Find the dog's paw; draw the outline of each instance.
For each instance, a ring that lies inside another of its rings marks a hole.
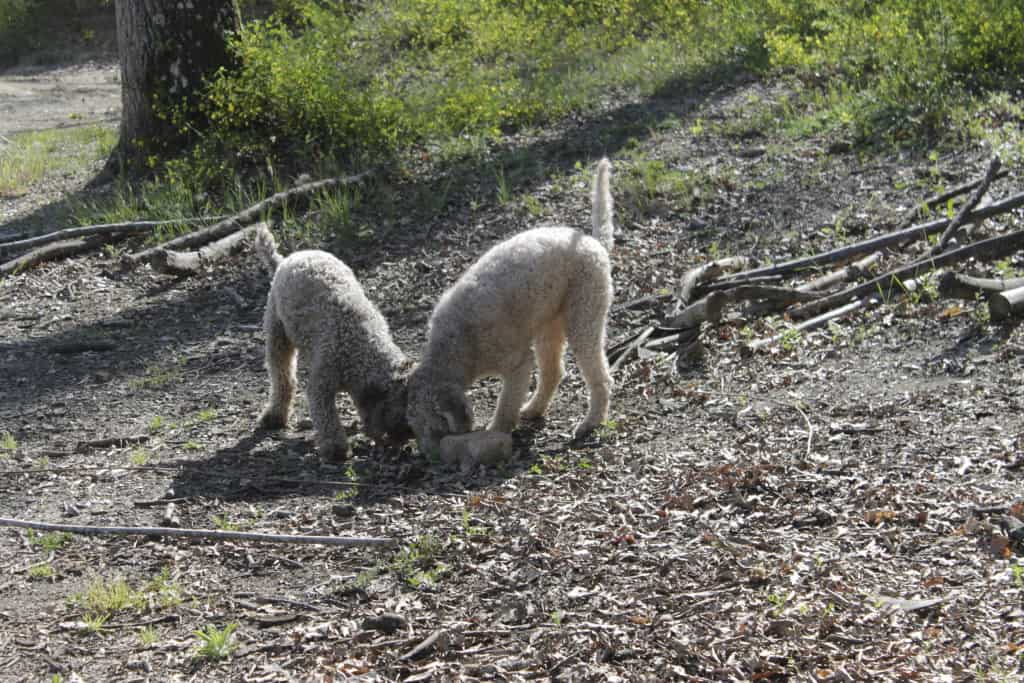
[[[523,407],[520,413],[520,420],[534,421],[543,418],[544,413],[544,409],[539,409],[528,404]]]
[[[518,420],[504,420],[492,419],[489,423],[486,429],[488,431],[510,433],[514,431],[518,423]]]
[[[257,425],[258,429],[271,430],[276,430],[283,429],[286,425],[287,421],[287,417],[279,412],[267,410],[263,413],[258,420]]]
[[[348,459],[349,453],[349,445],[346,440],[335,440],[321,443],[317,446],[321,459],[331,462],[342,462]]]
[[[585,422],[579,424],[575,429],[573,433],[573,442],[579,442],[585,440],[593,435],[599,425],[591,424]]]

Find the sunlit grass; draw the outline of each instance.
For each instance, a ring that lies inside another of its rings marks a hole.
[[[0,141],[0,196],[14,196],[22,194],[45,179],[87,173],[108,157],[117,140],[117,129],[105,126],[84,126],[13,134],[5,141]]]

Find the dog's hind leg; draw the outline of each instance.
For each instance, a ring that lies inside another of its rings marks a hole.
[[[539,372],[536,388],[528,403],[522,407],[521,414],[522,419],[537,419],[545,413],[556,390],[564,376],[564,368],[563,359],[566,339],[563,319],[559,317],[546,326],[534,341],[534,351]]]
[[[512,370],[502,375],[502,387],[494,414],[487,429],[508,433],[512,431],[518,423],[521,407],[528,393],[533,366],[533,358],[527,353],[522,356]]]
[[[279,429],[284,427],[287,423],[296,387],[296,348],[288,337],[282,323],[273,313],[272,307],[269,303],[265,312],[264,329],[266,341],[265,360],[270,382],[270,395],[268,403],[259,420],[259,427],[266,429]]]
[[[336,403],[336,396],[340,387],[333,364],[314,357],[311,362],[307,388],[307,399],[310,415],[316,434],[316,441],[322,459],[330,460],[344,460],[348,453],[347,437],[338,415]]]
[[[577,426],[574,431],[574,438],[581,438],[600,426],[607,418],[612,387],[612,382],[604,350],[605,342],[605,320],[607,305],[595,308],[591,299],[589,308],[570,304],[567,334],[569,345],[572,349],[581,374],[586,382],[589,394],[587,415]]]

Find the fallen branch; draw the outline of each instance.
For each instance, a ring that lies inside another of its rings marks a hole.
[[[941,235],[938,241],[930,251],[934,255],[944,251],[955,233],[966,220],[967,216],[974,210],[989,187],[1001,165],[1001,159],[995,155],[991,160],[985,175],[968,199],[960,208],[957,213]]]
[[[785,331],[767,338],[752,341],[748,344],[743,344],[740,348],[742,354],[749,355],[780,342],[791,331],[804,332],[818,328],[829,322],[846,316],[877,302],[874,298],[863,298],[851,302],[811,318],[801,321]],[[915,291],[920,284],[920,279],[915,279],[904,283],[904,291],[907,293]]]
[[[161,248],[156,250],[150,260],[151,265],[154,270],[161,273],[182,276],[194,274],[200,271],[204,265],[219,261],[240,251],[251,241],[257,232],[269,230],[268,222],[260,222],[218,240],[195,251],[181,252]]]
[[[105,352],[117,349],[117,343],[111,340],[93,339],[95,340],[83,340],[60,342],[55,344],[50,347],[51,353],[64,354],[74,354],[88,352]]]
[[[170,225],[178,225],[198,223],[203,224],[226,218],[224,215],[214,217],[200,217],[169,220],[162,220],[136,221],[85,226],[64,229],[29,238],[0,242],[0,255],[14,252],[66,239],[103,234],[136,234],[150,232],[155,228]]]
[[[657,294],[644,296],[613,306],[610,312],[613,315],[622,311],[637,308],[642,308],[664,301],[671,299],[673,295],[667,294]]]
[[[1012,289],[995,293],[990,296],[988,301],[990,316],[993,321],[1001,321],[1015,315],[1019,315],[1024,309],[1024,286]]]
[[[778,283],[783,279],[781,275],[769,275],[745,278],[740,281],[721,280],[700,285],[698,290],[703,293],[709,293],[715,291],[726,290],[741,285],[769,285]]]
[[[669,330],[686,330],[698,327],[705,321],[716,323],[720,320],[724,307],[732,298],[726,292],[716,291],[693,303],[662,323],[661,328]]]
[[[858,279],[881,259],[881,252],[875,252],[856,262],[837,270],[827,273],[798,287],[798,291],[817,292],[832,287],[833,285]]]
[[[315,544],[345,546],[390,546],[395,544],[394,539],[386,538],[343,537],[329,536],[310,536],[198,529],[183,529],[168,527],[109,527],[56,524],[7,518],[0,518],[0,526],[26,528],[43,531],[90,535],[143,536],[169,536],[203,538],[218,540],[237,540],[276,543]]]
[[[924,258],[885,273],[867,282],[798,306],[790,311],[790,316],[796,319],[810,317],[835,306],[844,304],[853,299],[873,294],[880,296],[883,300],[904,288],[903,282],[946,265],[971,257],[987,259],[1003,256],[1024,246],[1024,229],[983,240],[937,255]]]
[[[907,211],[899,227],[909,226],[926,211],[934,210],[936,206],[943,204],[952,199],[973,190],[982,183],[984,179],[978,179],[955,187],[943,193],[935,195],[925,199]],[[993,181],[1008,176],[1008,170],[1001,169],[993,177]]]
[[[117,235],[102,235],[89,238],[78,238],[52,243],[31,251],[0,265],[0,276],[10,275],[44,262],[55,260],[69,256],[94,250],[102,245],[113,242],[122,237]]]
[[[75,451],[82,452],[94,448],[124,447],[146,443],[150,439],[149,435],[140,434],[136,435],[116,437],[108,437],[97,439],[84,441],[80,441],[76,444]]]
[[[679,302],[679,308],[684,307],[692,303],[694,291],[700,284],[719,277],[722,273],[749,266],[751,261],[748,257],[738,256],[719,259],[687,271],[680,280],[677,295]]]
[[[902,243],[908,240],[939,233],[949,225],[952,219],[942,218],[923,224],[916,225],[825,252],[735,274],[722,281],[740,285],[751,278],[774,275],[784,275],[800,270],[829,263],[843,262],[865,253],[874,251]],[[1002,200],[974,210],[966,217],[964,221],[973,222],[1001,214],[1024,205],[1024,193],[1018,193]]]
[[[799,302],[815,300],[820,297],[819,293],[785,287],[742,284],[724,292],[732,302],[743,300],[763,302],[781,305],[783,307]]]
[[[203,229],[178,237],[158,246],[125,256],[122,260],[122,266],[126,269],[131,269],[144,262],[150,262],[159,251],[189,249],[199,247],[227,236],[265,217],[265,216],[291,202],[306,201],[317,192],[361,182],[376,171],[369,170],[351,176],[331,178],[303,184],[275,194],[259,202],[232,216]]]
[[[1009,290],[1024,286],[1024,278],[993,279],[985,278],[977,278],[949,271],[943,274],[938,284],[939,294],[944,297],[973,300],[980,294],[987,294]]]
[[[655,329],[654,327],[646,327],[643,331],[627,344],[623,350],[617,356],[610,366],[610,373],[614,374],[618,369],[647,339]]]

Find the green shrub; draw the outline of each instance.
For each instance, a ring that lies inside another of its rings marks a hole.
[[[4,58],[12,54],[16,54],[18,49],[24,45],[23,35],[31,17],[31,12],[36,4],[37,0],[0,0],[0,58]]]
[[[503,129],[549,119],[594,101],[610,87],[634,81],[638,72],[676,58],[677,38],[693,28],[691,4],[663,0],[580,0],[570,3],[552,3],[536,0],[394,0],[364,3],[360,8],[314,2],[298,2],[286,18],[279,13],[263,21],[249,22],[232,44],[242,66],[235,72],[221,74],[211,86],[207,103],[210,118],[224,130],[236,132],[255,128],[273,132],[275,142],[296,143],[323,152],[346,153],[362,150],[394,150],[408,145],[464,134],[500,135]]]
[[[941,132],[954,108],[981,91],[1018,85],[1024,64],[1024,5],[1014,0],[889,0],[840,3],[830,0],[803,0],[799,2],[767,0],[778,20],[764,35],[771,66],[788,69],[815,80],[835,76],[852,86],[867,105],[856,123],[869,135],[871,128],[904,135],[933,134]]]

